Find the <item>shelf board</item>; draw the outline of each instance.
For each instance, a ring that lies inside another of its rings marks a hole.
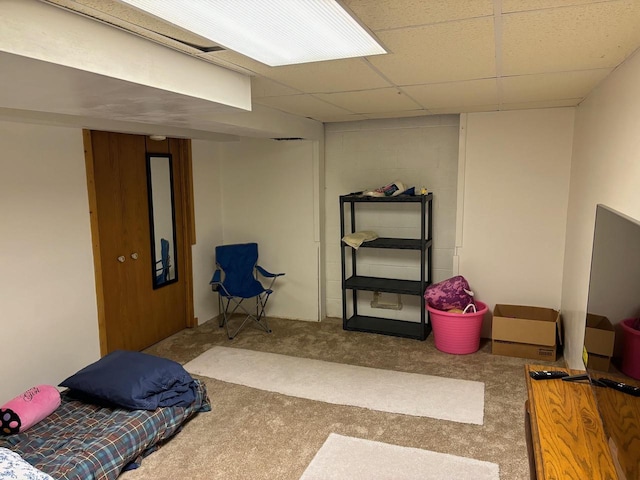
[[[431,246],[432,240],[427,240],[399,238],[379,237],[380,238],[365,242],[360,245],[360,248],[400,249],[411,250],[421,250],[423,243],[425,249]],[[343,246],[348,247],[344,242]]]
[[[432,264],[432,207],[433,193],[425,195],[401,195],[394,197],[374,197],[357,194],[340,195],[340,233],[345,236],[345,204],[349,204],[351,230],[356,230],[355,216],[357,211],[356,204],[376,204],[376,208],[382,204],[412,204],[420,207],[420,238],[403,238],[383,237],[361,244],[361,248],[410,250],[420,252],[421,274],[425,280],[408,280],[356,275],[357,251],[346,252],[343,248],[351,248],[344,244],[341,251],[342,285],[343,326],[345,330],[357,331],[425,340],[431,330],[431,325],[424,320],[428,317],[426,310],[421,309],[419,322],[413,322],[380,317],[357,315],[358,291],[374,291],[407,295],[422,296],[426,287],[430,284]],[[347,290],[351,290],[353,315],[347,319],[346,313],[349,300]],[[345,278],[347,270],[346,263],[349,252],[352,265],[351,278]],[[385,312],[375,312],[383,316]],[[415,208],[409,209],[415,214]]]
[[[343,322],[343,329],[351,331],[356,331],[372,333],[424,340],[429,335],[431,328],[429,324],[423,324],[419,322],[411,322],[399,320],[358,315],[354,315],[345,322]]]
[[[349,289],[371,291],[379,291],[383,292],[413,295],[423,295],[424,291],[420,281],[392,279],[386,278],[362,276],[352,276],[345,281],[345,288]],[[425,282],[424,289],[429,283]]]

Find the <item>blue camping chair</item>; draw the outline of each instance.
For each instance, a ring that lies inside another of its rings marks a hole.
[[[156,267],[155,265],[156,282],[159,284],[167,282],[169,279],[170,264],[169,245],[169,241],[161,237],[161,260],[155,261]]]
[[[222,315],[220,322],[220,327],[225,326],[228,338],[233,339],[249,320],[253,320],[258,327],[271,334],[265,315],[265,310],[269,297],[273,292],[272,288],[277,277],[285,275],[282,273],[273,274],[258,265],[258,243],[247,243],[218,246],[215,248],[216,262],[216,270],[210,283],[213,291],[218,293],[219,304]],[[247,316],[231,335],[229,328],[229,320],[239,308]],[[254,298],[256,302],[255,313],[251,312],[243,306],[243,301]],[[263,277],[271,280],[269,287],[265,289],[257,277],[257,272]]]

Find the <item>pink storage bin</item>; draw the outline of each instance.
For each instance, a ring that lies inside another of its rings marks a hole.
[[[640,332],[632,327],[632,324],[636,321],[635,317],[621,321],[621,325],[624,333],[623,336],[623,351],[621,369],[622,372],[632,378],[640,380]]]
[[[480,342],[480,336],[483,318],[488,309],[487,305],[482,302],[476,300],[475,304],[478,312],[462,313],[451,313],[435,309],[427,304],[430,320],[432,326],[435,346],[439,350],[446,353],[457,354],[468,354],[476,352],[479,348]]]

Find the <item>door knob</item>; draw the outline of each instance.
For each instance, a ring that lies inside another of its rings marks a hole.
[[[117,259],[120,263],[124,263],[126,259],[125,256],[120,256],[118,257],[117,258]]]
[[[134,260],[137,260],[138,258],[138,254],[139,253],[135,252],[131,254],[131,258]]]

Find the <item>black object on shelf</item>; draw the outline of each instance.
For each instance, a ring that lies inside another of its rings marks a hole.
[[[567,372],[561,371],[557,371],[539,370],[537,371],[530,371],[529,374],[532,379],[537,380],[543,380],[558,379],[560,378],[565,379],[570,376]]]
[[[606,378],[599,378],[598,380],[601,384],[613,389],[617,390],[623,393],[636,397],[640,397],[640,387],[632,385]]]
[[[342,292],[343,326],[345,330],[366,332],[425,340],[431,331],[431,326],[427,319],[426,309],[422,306],[419,321],[406,321],[380,317],[358,315],[358,291],[374,291],[398,294],[423,296],[425,290],[432,280],[432,207],[433,193],[425,195],[402,195],[394,197],[372,197],[352,194],[340,196],[340,207],[341,239],[347,234],[356,232],[356,205],[360,203],[378,204],[393,204],[416,203],[420,204],[420,239],[382,237],[362,243],[359,248],[367,248],[413,250],[419,254],[420,270],[420,280],[406,280],[366,276],[357,275],[357,257],[358,251],[341,242]],[[346,232],[345,219],[345,203],[350,209],[350,232]],[[346,278],[347,252],[350,252],[352,276]],[[349,296],[347,291],[351,291],[351,302],[353,314],[347,318],[347,311]]]
[[[561,380],[568,382],[584,382],[588,383],[593,382],[593,379],[590,379],[589,375],[586,373],[582,374],[580,374],[564,376]]]

